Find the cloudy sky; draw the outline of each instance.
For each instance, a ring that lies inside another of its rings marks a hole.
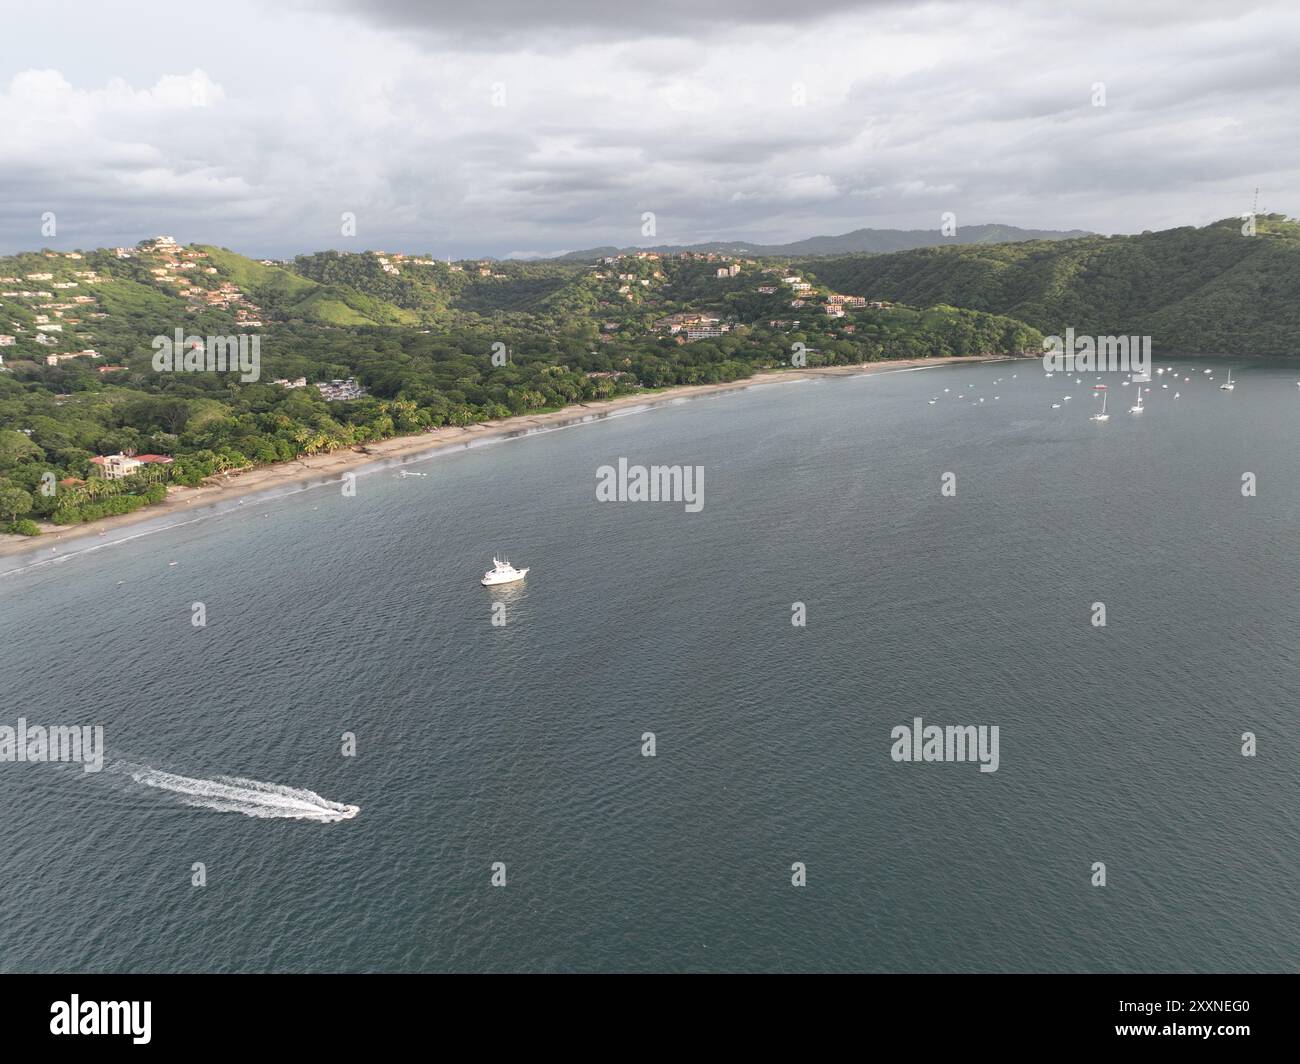
[[[1249,210],[1258,185],[1262,208],[1296,214],[1300,183],[1300,4],[1188,0],[906,3],[889,0],[644,0],[234,0],[200,5],[154,0],[117,4],[0,1],[6,34],[0,49],[0,250],[113,246],[162,232],[267,257],[325,248],[425,251],[456,256],[552,253],[593,246],[750,239],[775,242],[860,228],[938,228],[944,211],[963,224],[997,222],[1042,228],[1128,232],[1207,222]],[[43,213],[55,212],[57,234],[41,236]],[[356,236],[342,234],[342,213],[355,214]],[[654,237],[642,235],[644,212],[654,213]]]

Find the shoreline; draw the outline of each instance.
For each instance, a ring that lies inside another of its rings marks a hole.
[[[0,533],[0,557],[39,552],[48,553],[57,546],[115,530],[192,512],[196,507],[246,498],[281,487],[299,488],[321,480],[336,479],[361,467],[397,458],[413,458],[483,439],[504,438],[518,432],[574,423],[629,407],[655,406],[678,399],[737,391],[772,383],[830,376],[852,376],[957,364],[1020,361],[1016,356],[954,356],[950,357],[889,360],[853,365],[765,371],[732,382],[675,386],[647,393],[622,395],[612,399],[573,405],[541,414],[524,414],[463,427],[443,427],[413,435],[399,436],[367,445],[364,452],[348,449],[259,467],[218,484],[171,488],[165,501],[124,514],[72,526],[42,525],[46,530],[37,538]]]

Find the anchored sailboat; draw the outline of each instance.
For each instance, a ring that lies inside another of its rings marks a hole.
[[[1109,420],[1109,415],[1106,411],[1107,397],[1107,393],[1104,386],[1098,386],[1102,392],[1103,398],[1103,405],[1101,411],[1091,416],[1090,420],[1101,422]]]

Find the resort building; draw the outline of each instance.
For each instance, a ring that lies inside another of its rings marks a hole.
[[[174,461],[170,456],[149,454],[135,456],[119,453],[113,455],[92,457],[90,461],[95,466],[97,474],[103,479],[114,480],[121,479],[138,472],[147,465],[170,465]]]
[[[344,380],[335,379],[327,383],[317,383],[316,387],[324,399],[331,402],[352,400],[364,397],[368,394],[366,389],[353,378],[348,378]]]
[[[74,352],[50,354],[45,356],[45,364],[51,366],[56,366],[64,362],[79,358],[96,358],[100,357],[99,353],[93,350],[88,349],[78,352]]]
[[[701,322],[697,324],[688,325],[685,330],[687,341],[720,337],[730,327],[716,322],[710,323]]]

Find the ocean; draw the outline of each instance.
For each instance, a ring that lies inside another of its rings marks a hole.
[[[173,528],[141,526],[0,561],[0,725],[103,725],[104,768],[0,761],[0,969],[7,972],[1284,971],[1300,961],[1300,776],[1300,362],[1233,361],[1235,392],[1218,390],[1229,362],[1183,359],[1177,381],[1156,375],[1142,415],[1128,413],[1136,388],[1108,373],[1110,422],[1092,422],[1091,386],[1024,361],[767,384],[366,469],[350,498],[333,482],[198,514]],[[597,470],[619,462],[701,468],[702,504],[598,501]],[[895,728],[923,725],[998,727],[999,763],[895,760]],[[491,590],[478,584],[495,555],[531,569],[525,582]]]

